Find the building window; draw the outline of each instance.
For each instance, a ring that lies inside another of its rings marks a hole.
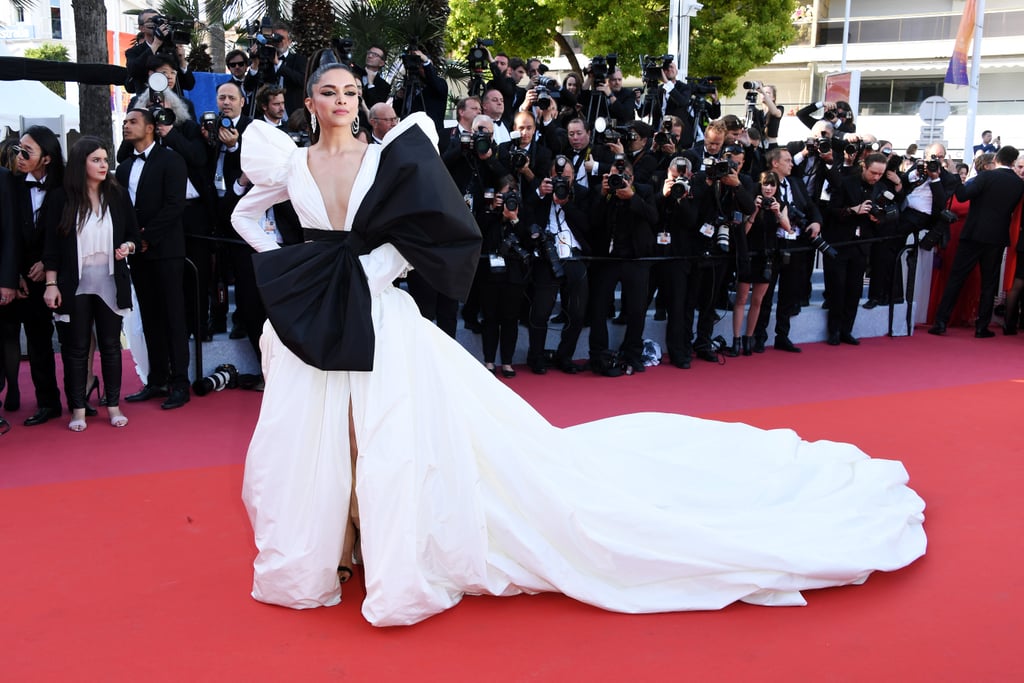
[[[25,23],[25,15],[24,8],[20,7],[16,8],[17,23]]]
[[[927,97],[943,94],[943,76],[928,77],[885,79],[862,79],[860,91],[860,109],[862,114],[916,114],[920,105]]]
[[[51,38],[59,40],[62,39],[60,0],[50,0]]]

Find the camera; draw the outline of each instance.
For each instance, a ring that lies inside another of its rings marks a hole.
[[[553,234],[534,225],[533,232],[535,233],[539,232],[540,236],[540,242],[539,247],[540,255],[548,262],[551,267],[555,277],[563,277],[565,273],[558,251],[558,248]]]
[[[537,95],[536,106],[543,110],[548,108],[550,106],[552,97],[548,88],[544,85],[537,85],[534,89]]]
[[[605,56],[598,55],[592,58],[589,66],[585,69],[584,73],[590,76],[594,87],[597,87],[605,84],[610,73],[615,72],[617,65],[617,54],[612,53]]]
[[[506,192],[498,195],[501,199],[505,209],[511,212],[514,212],[518,210],[521,202],[520,194],[514,190],[510,190]]]
[[[221,364],[216,367],[213,373],[209,375],[196,380],[192,386],[193,392],[198,396],[204,396],[212,392],[217,392],[227,388],[232,389],[238,387],[238,372],[234,365],[228,364]]]
[[[149,109],[157,125],[173,125],[177,119],[174,111],[164,106],[163,92],[167,89],[169,82],[166,76],[162,73],[158,72],[153,72],[148,78],[147,82],[150,92]]]
[[[271,83],[277,81],[277,76],[274,71],[274,63],[277,53],[277,46],[283,42],[284,38],[273,31],[273,22],[268,15],[259,22],[254,20],[245,26],[250,45],[250,51],[255,53],[259,60],[259,66],[258,77],[261,83]]]
[[[524,249],[520,242],[518,237],[515,232],[509,232],[502,240],[499,245],[499,254],[506,259],[514,259],[524,263],[530,260],[531,254],[528,250]]]
[[[868,215],[873,216],[880,221],[895,220],[898,216],[898,208],[894,200],[895,196],[891,191],[885,190],[872,204]]]
[[[763,86],[762,82],[756,81],[748,81],[742,83],[743,89],[756,91],[760,90]]]
[[[342,64],[349,66],[353,66],[354,43],[353,39],[349,37],[336,37],[331,40],[332,48]]]
[[[822,236],[819,235],[810,240],[810,244],[820,253],[824,256],[830,258],[835,258],[839,255],[835,248],[830,245]]]
[[[772,197],[762,196],[760,208],[764,211],[770,211],[777,201]]]
[[[717,247],[724,252],[728,252],[730,244],[730,230],[728,225],[719,225],[716,229],[714,235],[714,241]]]
[[[471,134],[471,149],[478,155],[485,155],[492,147],[492,134],[481,128]]]
[[[555,90],[559,89],[559,84],[557,80],[551,77],[543,75],[539,75],[537,78],[537,85],[546,88],[550,90]]]
[[[208,141],[211,145],[218,144],[217,135],[219,127],[219,120],[220,116],[218,112],[212,111],[204,111],[199,118],[199,123],[202,129],[207,131]]]
[[[673,122],[671,118],[665,117],[662,121],[660,129],[656,131],[653,138],[653,142],[656,147],[664,145],[676,145],[676,137],[672,134]]]
[[[845,154],[852,156],[856,156],[860,154],[866,147],[865,143],[861,142],[856,142],[852,143],[847,143],[844,148]]]
[[[738,163],[730,159],[719,160],[712,158],[705,158],[703,165],[706,176],[709,180],[716,181],[730,174],[732,170],[738,168]]]
[[[691,89],[692,96],[702,99],[707,95],[712,95],[717,93],[717,83],[721,81],[723,77],[717,76],[705,76],[701,77],[686,77]]]
[[[641,61],[642,67],[642,80],[650,87],[656,87],[660,82],[662,78],[662,72],[670,66],[674,60],[674,55],[667,54],[659,56],[647,55],[643,56]]]
[[[954,212],[948,209],[944,209],[940,213],[935,226],[929,229],[921,239],[919,245],[921,249],[930,250],[936,246],[945,247],[948,243],[950,236],[950,225],[957,221],[958,217]]]
[[[670,189],[670,197],[677,200],[681,199],[689,194],[690,186],[688,181],[684,176],[679,176],[673,181],[673,185]]]
[[[513,143],[509,148],[510,162],[514,170],[519,170],[527,166],[530,160],[528,151],[517,146],[513,137]]]
[[[482,76],[489,67],[488,52],[487,47],[495,45],[493,39],[486,39],[478,38],[474,47],[469,50],[467,58],[467,63],[472,74]]]
[[[195,25],[195,18],[175,20],[159,14],[151,18],[154,36],[160,39],[164,45],[168,45],[172,48],[176,45],[188,45],[192,39],[192,32]]]
[[[549,179],[553,187],[552,192],[553,196],[560,200],[566,200],[570,195],[571,188],[569,179],[561,175],[557,175]]]
[[[941,162],[936,155],[931,155],[930,159],[925,163],[926,169],[927,172],[932,173],[939,172],[941,168]]]

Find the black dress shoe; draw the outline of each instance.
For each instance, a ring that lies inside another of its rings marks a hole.
[[[500,371],[504,378],[512,378],[516,377],[517,373],[514,369],[508,369],[502,368]]]
[[[676,362],[674,360],[672,364],[676,367],[680,369],[691,369],[691,361],[689,358],[685,358],[680,361]]]
[[[18,392],[9,390],[6,396],[6,400],[3,404],[7,411],[12,412],[17,412],[20,408],[20,393]]]
[[[568,323],[568,316],[565,312],[561,312],[550,319],[550,323],[555,324],[563,324],[563,325]]]
[[[880,302],[873,299],[869,299],[863,306],[864,309],[869,310],[873,309],[878,306]]]
[[[799,353],[803,350],[796,346],[786,337],[781,337],[777,336],[774,343],[774,348],[777,350],[793,353]]]
[[[532,373],[538,375],[542,375],[546,374],[547,370],[546,366],[541,362],[534,362],[532,363],[528,363]]]
[[[626,320],[622,314],[620,314],[613,319],[612,320],[612,325],[626,325]]]
[[[59,417],[62,412],[60,408],[51,408],[45,407],[39,409],[36,413],[28,418],[24,422],[24,426],[33,426],[42,424],[51,419]]]
[[[710,362],[718,362],[717,354],[708,347],[703,347],[695,349],[695,355],[701,359]]]
[[[567,374],[577,374],[581,371],[581,367],[572,362],[567,360],[557,362],[558,369]]]
[[[996,336],[994,332],[986,327],[987,328],[977,328],[975,332],[975,338],[990,338]]]
[[[147,384],[138,392],[126,396],[125,399],[128,402],[139,402],[149,400],[153,398],[168,396],[168,391],[166,386],[162,385],[153,385]]]
[[[765,353],[766,338],[754,337],[751,342],[751,351],[754,353]]]
[[[843,343],[856,346],[860,344],[860,341],[850,333],[841,333],[839,337],[840,341]]]
[[[946,322],[936,321],[931,328],[927,330],[928,333],[934,335],[945,335],[947,328]]]
[[[1014,336],[1018,334],[1018,330],[1017,330],[1016,326],[1009,326],[1005,324],[1002,326],[1003,336]]]
[[[829,333],[827,340],[827,344],[833,346],[838,346],[840,343],[840,334],[837,332],[833,333]]]
[[[183,406],[190,401],[190,397],[188,389],[175,389],[171,391],[168,399],[161,404],[161,409],[168,410],[179,408]]]
[[[2,417],[0,417],[0,437],[10,431],[11,427],[10,423]]]

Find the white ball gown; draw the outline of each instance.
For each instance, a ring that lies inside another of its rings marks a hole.
[[[720,608],[737,600],[764,605],[802,605],[801,590],[862,583],[873,570],[898,570],[926,552],[922,499],[907,486],[908,474],[899,461],[872,459],[850,444],[803,441],[793,432],[655,413],[626,415],[563,429],[556,428],[420,314],[411,297],[390,283],[410,266],[394,246],[386,244],[359,258],[369,284],[375,345],[371,372],[323,371],[304,363],[284,345],[268,321],[261,343],[266,384],[260,415],[246,458],[243,493],[258,548],[252,594],[257,600],[295,608],[335,605],[342,599],[336,572],[346,527],[351,481],[347,411],[351,403],[358,451],[355,473],[366,589],[362,615],[376,626],[413,624],[457,604],[465,594],[510,595],[553,590],[614,612],[641,613]],[[256,185],[234,212],[235,227],[259,251],[278,248],[257,223],[266,207],[289,198],[305,227],[331,230],[321,196],[306,164],[306,152],[276,131],[255,122],[245,133],[243,168]],[[382,146],[368,147],[352,191],[348,224],[375,178]],[[416,133],[416,115],[390,133],[385,144],[403,144],[401,136]],[[432,136],[433,124],[419,120],[424,133]]]

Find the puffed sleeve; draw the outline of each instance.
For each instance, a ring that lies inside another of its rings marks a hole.
[[[244,143],[241,150],[241,168],[254,186],[237,204],[232,214],[232,224],[237,233],[257,251],[262,252],[279,248],[273,237],[264,231],[259,222],[264,216],[267,209],[278,203],[288,200],[287,178],[293,156],[299,150],[289,136],[262,121],[255,120],[244,130]]]

